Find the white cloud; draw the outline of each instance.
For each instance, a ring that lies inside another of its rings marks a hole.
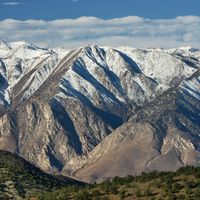
[[[8,19],[0,21],[1,32],[0,33],[0,38],[7,41],[12,41],[25,40],[41,46],[48,46],[52,47],[59,46],[64,47],[69,49],[93,43],[100,45],[110,46],[117,47],[115,46],[147,47],[162,47],[167,48],[181,46],[191,46],[200,48],[200,17],[196,16],[190,16],[178,17],[174,19],[156,20],[145,19],[145,18],[134,16],[130,16],[128,17],[105,20],[94,17],[83,17],[76,19],[64,19],[51,21],[35,20],[29,20],[23,21]]]
[[[2,5],[9,6],[13,6],[20,5],[20,2],[3,2]]]

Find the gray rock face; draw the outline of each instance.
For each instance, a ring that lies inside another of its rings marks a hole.
[[[20,155],[45,171],[60,173],[88,181],[98,181],[118,175],[123,176],[130,174],[135,174],[153,169],[166,170],[174,169],[187,164],[199,165],[200,131],[199,133],[200,85],[199,70],[200,64],[198,51],[193,52],[188,49],[181,53],[177,50],[145,49],[117,49],[103,48],[96,46],[89,46],[68,52],[60,61],[60,54],[53,51],[39,48],[32,45],[16,44],[4,48],[2,56],[0,50],[0,73],[1,77],[0,94],[0,110],[1,114],[0,123],[0,149],[8,150]],[[16,60],[21,64],[18,68],[15,64]]]

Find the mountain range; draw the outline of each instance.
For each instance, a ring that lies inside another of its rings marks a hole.
[[[173,49],[163,49],[159,48],[139,49],[127,47],[114,48],[89,45],[70,51],[59,48],[51,49],[41,48],[25,42],[19,42],[7,43],[1,40],[0,48],[0,149],[9,151],[20,156],[46,172],[60,174],[88,182],[101,181],[116,176],[122,176],[139,174],[144,171],[160,170],[162,171],[175,170],[182,166],[191,165],[200,166],[200,50],[189,47],[184,47]]]

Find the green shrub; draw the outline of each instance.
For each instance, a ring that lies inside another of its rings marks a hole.
[[[119,193],[119,196],[121,200],[123,200],[124,199],[126,195],[126,191],[125,190],[121,190]]]
[[[144,191],[144,196],[148,196],[147,197],[151,196],[152,193],[151,192],[150,187],[147,187]]]
[[[80,190],[75,196],[75,200],[90,200],[91,199],[90,194],[88,191],[84,190]]]
[[[137,188],[135,193],[136,197],[141,197],[142,195],[141,190],[138,188]]]

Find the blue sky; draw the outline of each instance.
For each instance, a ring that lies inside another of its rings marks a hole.
[[[0,39],[9,42],[23,40],[44,47],[55,47],[60,46],[69,49],[75,48],[89,44],[96,44],[104,46],[127,46],[143,48],[152,47],[157,47],[170,48],[182,46],[191,46],[196,48],[200,48],[200,0],[0,0]]]
[[[0,19],[12,18],[17,19],[40,19],[49,20],[65,18],[77,18],[83,16],[94,16],[99,18],[106,19],[116,18],[128,16],[140,16],[145,18],[156,19],[164,19],[175,18],[176,16],[195,15],[200,15],[200,0],[12,0],[0,0]]]

